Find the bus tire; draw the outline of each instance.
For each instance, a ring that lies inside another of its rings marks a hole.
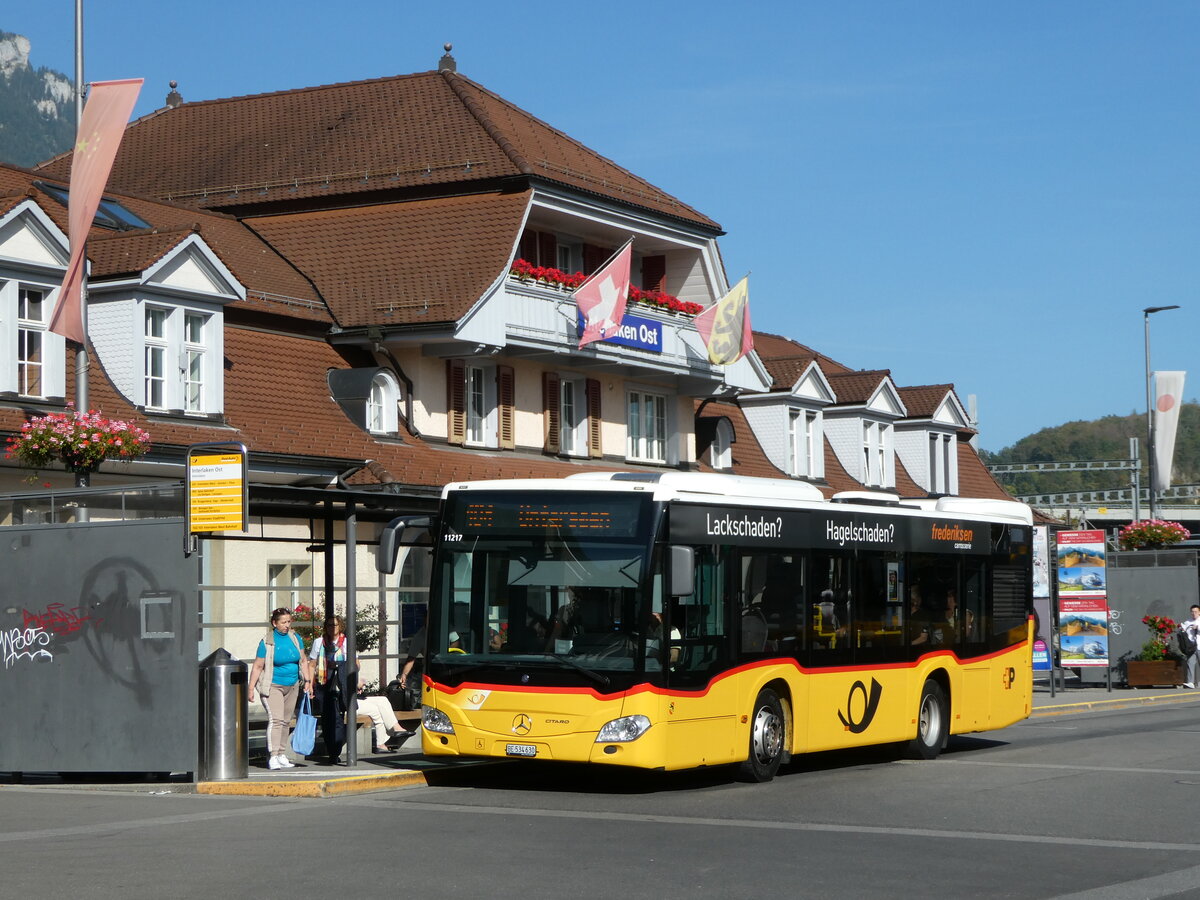
[[[760,783],[772,780],[780,766],[784,751],[785,721],[781,703],[774,691],[764,687],[758,694],[751,714],[748,758],[739,767],[739,778],[744,781]]]
[[[932,679],[928,679],[924,684],[918,708],[917,727],[917,735],[905,744],[905,754],[906,758],[931,760],[936,758],[947,742],[949,723],[948,709],[944,692],[940,684]]]

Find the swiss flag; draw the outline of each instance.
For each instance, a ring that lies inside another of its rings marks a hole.
[[[580,348],[591,342],[609,337],[616,333],[624,316],[630,284],[632,238],[609,261],[578,288],[573,295],[578,307],[584,318],[584,328],[579,341]]]

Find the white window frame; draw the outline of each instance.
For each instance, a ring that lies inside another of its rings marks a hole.
[[[141,326],[140,340],[141,357],[133,373],[141,382],[135,389],[141,406],[147,410],[166,413],[175,412],[191,417],[212,415],[221,412],[222,398],[221,372],[215,362],[221,359],[223,318],[219,312],[197,304],[176,305],[151,299],[137,299],[135,303]],[[100,306],[96,318],[99,325],[111,325],[114,320],[101,318],[107,311],[107,306]],[[110,333],[101,329],[100,336]]]
[[[713,439],[710,449],[711,464],[714,469],[725,470],[732,468],[732,453],[733,429],[729,421],[724,418],[719,418],[715,424]]]
[[[955,447],[955,439],[951,434],[929,433],[930,443],[930,493],[952,495],[957,493],[957,461],[954,455]]]
[[[144,405],[147,409],[164,410],[168,408],[167,391],[166,362],[168,347],[167,332],[171,309],[162,306],[146,304],[143,309],[143,346]]]
[[[589,432],[587,392],[586,379],[562,377],[559,382],[559,407],[560,453],[565,456],[578,457],[587,457],[589,453]]]
[[[200,414],[204,412],[206,395],[208,359],[205,337],[206,329],[211,325],[211,316],[190,310],[185,310],[183,314],[183,363],[182,367],[183,389],[183,406],[185,413]],[[198,339],[193,336],[193,326],[198,326]]]
[[[394,434],[398,429],[398,415],[399,389],[396,380],[387,372],[378,372],[372,380],[366,406],[366,426],[368,431],[374,434]]]
[[[17,346],[16,350],[17,378],[17,393],[23,396],[45,398],[46,372],[47,328],[49,305],[49,292],[40,288],[19,285],[17,289]],[[31,302],[36,294],[37,315],[35,319],[29,315]],[[36,392],[30,390],[31,386],[38,387]],[[31,351],[31,345],[36,345],[36,351]]]
[[[268,602],[270,610],[285,607],[293,609],[312,594],[312,565],[307,562],[269,562],[267,568]],[[282,602],[286,595],[287,602]]]
[[[495,366],[474,364],[469,362],[464,365],[464,442],[466,446],[498,448],[498,403]]]
[[[800,408],[793,408],[788,410],[787,437],[787,473],[795,477],[816,478],[823,477],[823,459],[820,420],[820,413],[815,410]]]
[[[627,460],[664,465],[667,461],[667,446],[669,434],[667,419],[667,398],[663,394],[640,389],[629,389],[627,393],[626,417],[627,433]]]

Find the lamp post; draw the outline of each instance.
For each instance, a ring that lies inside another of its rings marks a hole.
[[[1151,359],[1150,354],[1150,337],[1149,318],[1151,314],[1180,308],[1178,304],[1144,308],[1144,329],[1148,440],[1147,444],[1149,480],[1149,519],[1158,519],[1158,513],[1156,485],[1156,461],[1155,438],[1153,423],[1153,403]]]

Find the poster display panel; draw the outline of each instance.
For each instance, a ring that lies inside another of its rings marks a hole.
[[[1101,530],[1058,532],[1056,536],[1056,583],[1059,601],[1058,620],[1060,658],[1063,667],[1109,666],[1108,620],[1105,535]]]

